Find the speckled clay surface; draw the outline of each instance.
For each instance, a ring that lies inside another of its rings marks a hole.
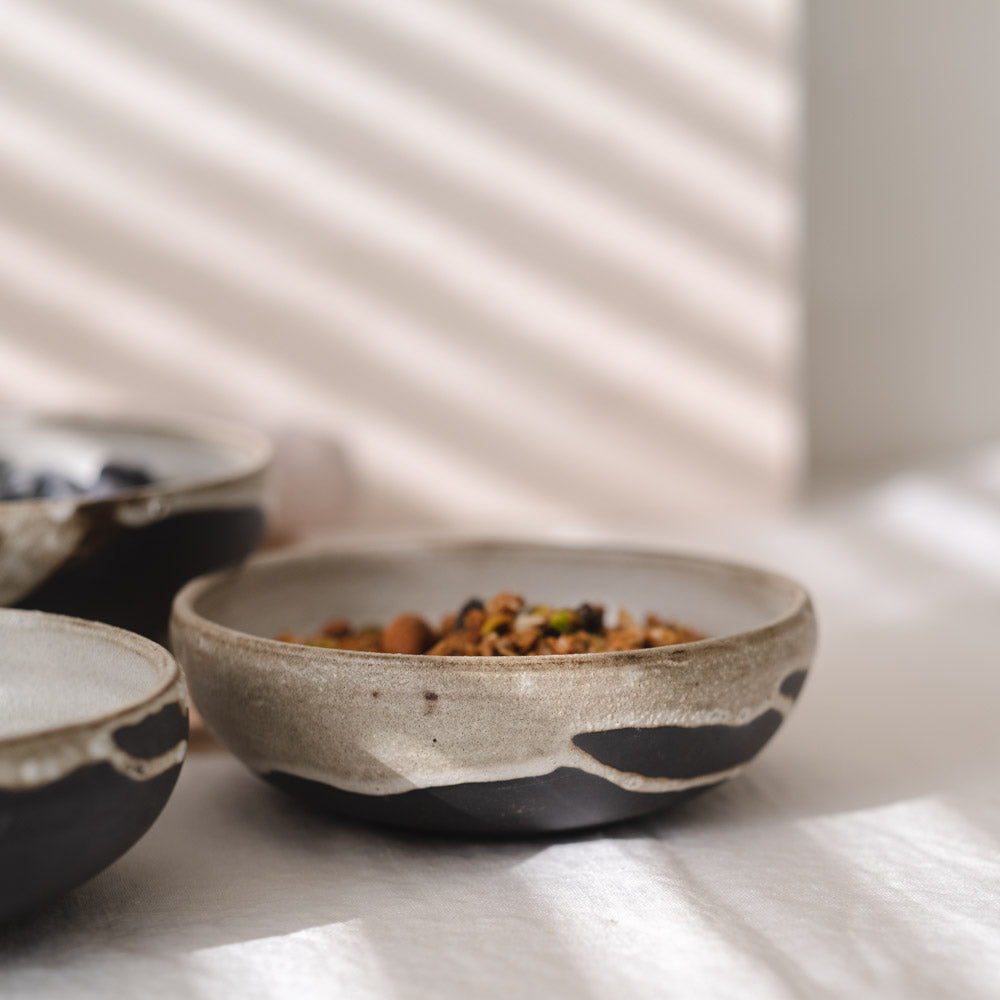
[[[160,638],[165,632],[171,598],[183,582],[200,573],[234,563],[258,546],[265,527],[265,476],[271,460],[271,445],[257,433],[211,424],[161,424],[117,418],[41,415],[0,418],[0,457],[29,469],[58,471],[88,482],[107,460],[144,467],[157,479],[152,485],[101,498],[0,501],[0,604],[96,619]]]
[[[443,543],[354,548],[336,547],[258,558],[242,570],[192,582],[175,602],[172,637],[198,706],[219,738],[255,771],[337,809],[381,821],[442,829],[517,832],[591,825],[654,809],[738,774],[774,733],[797,698],[814,650],[815,626],[810,600],[797,583],[746,567],[675,555],[527,544]],[[436,618],[473,595],[488,595],[503,588],[536,600],[569,605],[587,600],[670,616],[714,637],[699,642],[632,652],[519,658],[436,657],[352,652],[282,644],[268,638],[284,628],[303,632],[338,614],[355,621],[385,621],[404,609]]]
[[[97,623],[32,611],[0,609],[0,887],[0,920],[40,904],[96,874],[127,850],[146,830],[167,802],[187,750],[188,710],[186,688],[176,662],[164,648],[133,634]]]

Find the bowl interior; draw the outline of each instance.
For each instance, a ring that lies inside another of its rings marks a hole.
[[[254,467],[262,458],[260,446],[247,435],[230,429],[174,428],[115,420],[110,418],[27,416],[0,419],[0,458],[28,472],[55,472],[82,483],[93,482],[106,462],[114,462],[143,468],[159,484],[188,483],[227,477]]]
[[[314,551],[258,558],[248,570],[223,577],[196,595],[193,610],[205,618],[240,632],[269,638],[285,628],[300,633],[311,631],[333,616],[343,616],[355,624],[385,623],[401,612],[415,612],[435,622],[446,612],[457,609],[470,597],[486,598],[503,589],[521,593],[530,601],[569,606],[586,601],[603,603],[612,619],[621,606],[637,616],[652,612],[693,627],[713,637],[755,629],[790,614],[805,597],[793,582],[760,570],[683,556],[510,543],[440,543],[363,550],[322,548]]]
[[[158,647],[129,633],[98,624],[30,611],[0,609],[0,740],[21,737],[94,720],[140,705],[170,681],[173,672],[168,653],[150,656]]]

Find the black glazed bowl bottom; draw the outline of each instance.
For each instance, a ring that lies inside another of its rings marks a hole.
[[[51,902],[70,888],[82,884],[116,860],[127,846],[139,840],[157,818],[172,793],[181,768],[179,764],[139,785],[104,763],[82,768],[57,782],[29,791],[0,791],[0,886],[0,920],[6,920]]]
[[[375,796],[341,790],[324,783],[281,772],[271,772],[261,777],[316,811],[377,825],[422,833],[482,837],[541,836],[606,826],[661,812],[668,812],[717,784],[661,793],[630,792],[597,776],[572,768],[561,768],[548,774],[499,782],[482,782],[413,790],[388,796]]]
[[[184,512],[142,527],[123,527],[106,542],[87,554],[74,556],[36,588],[11,606],[18,608],[36,610],[99,621],[132,631],[160,642],[166,643],[171,601],[178,590],[192,577],[213,569],[235,565],[260,545],[265,533],[266,519],[262,507],[248,507]]]
[[[44,904],[96,874],[127,851],[149,828],[170,797],[187,752],[188,704],[185,684],[176,660],[161,646],[141,636],[100,623],[37,612],[0,608],[0,919],[7,919]]]

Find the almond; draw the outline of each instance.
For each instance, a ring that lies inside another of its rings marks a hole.
[[[402,614],[396,618],[385,628],[382,638],[382,648],[387,653],[422,654],[431,644],[434,637],[429,625],[420,616],[413,614]]]

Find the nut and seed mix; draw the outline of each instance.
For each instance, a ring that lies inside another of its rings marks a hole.
[[[516,656],[632,650],[695,641],[706,637],[700,632],[649,614],[642,623],[622,608],[615,625],[606,625],[603,606],[586,602],[574,608],[528,604],[523,596],[504,591],[485,601],[472,597],[458,611],[445,615],[436,629],[418,614],[401,614],[385,626],[371,625],[355,629],[344,618],[332,618],[316,632],[302,637],[286,631],[274,637],[287,642],[341,649],[412,654],[476,656]]]

